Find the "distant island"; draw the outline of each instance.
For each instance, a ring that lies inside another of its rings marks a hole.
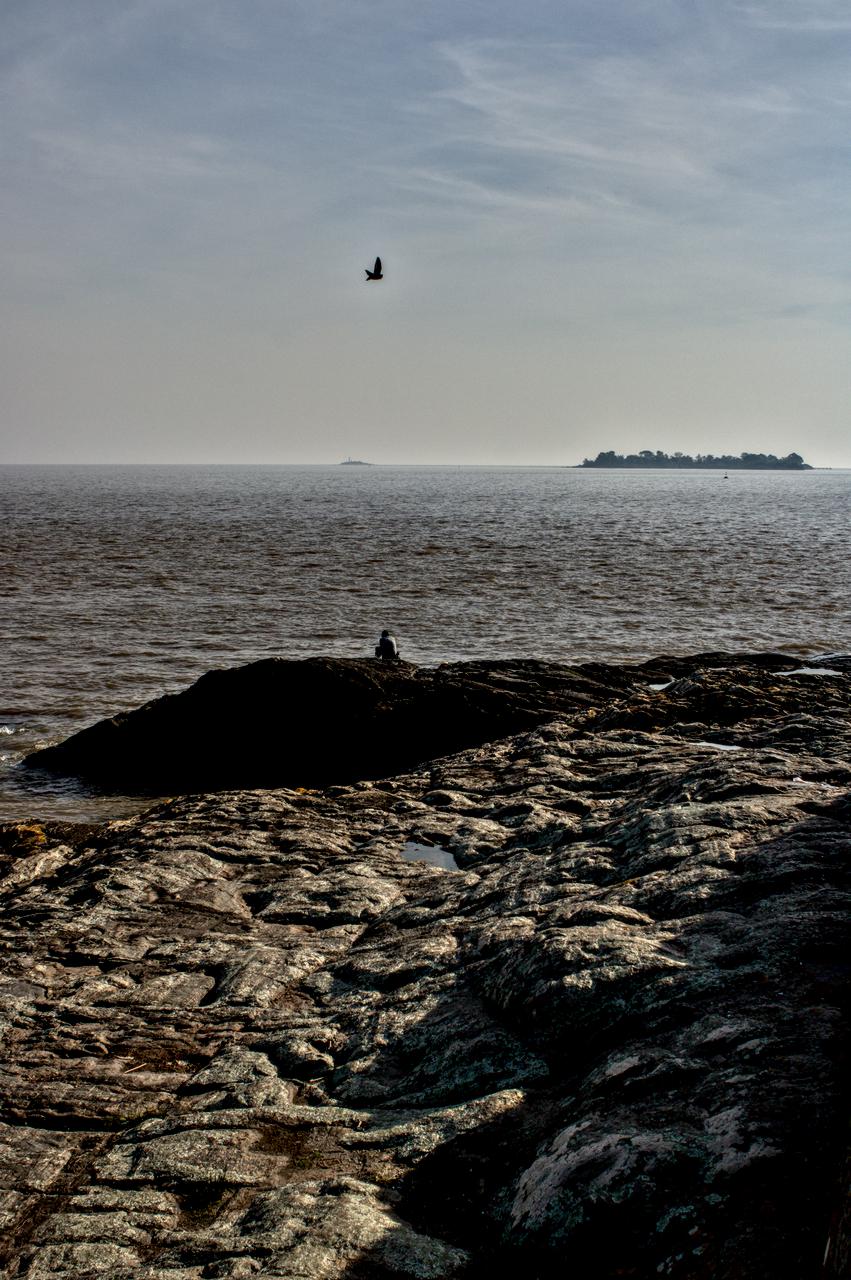
[[[716,456],[711,454],[691,456],[680,452],[669,455],[661,451],[643,450],[636,454],[620,455],[610,450],[598,453],[595,459],[584,459],[581,467],[608,468],[645,468],[751,470],[805,470],[814,469],[797,453],[793,452],[780,459],[772,454],[742,452],[739,456],[726,455]]]
[[[373,465],[365,461],[348,457],[340,463],[340,465],[359,466],[366,466]]]

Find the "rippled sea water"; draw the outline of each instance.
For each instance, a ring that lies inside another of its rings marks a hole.
[[[16,762],[37,745],[60,739],[102,716],[184,687],[208,670],[270,656],[371,655],[380,629],[394,630],[405,658],[426,664],[465,658],[631,659],[712,649],[774,649],[798,656],[848,649],[851,638],[851,471],[722,472],[614,471],[555,468],[356,467],[19,467],[0,467],[3,549],[0,585],[0,817],[113,815],[139,806],[131,799],[97,798],[73,786],[25,777]]]

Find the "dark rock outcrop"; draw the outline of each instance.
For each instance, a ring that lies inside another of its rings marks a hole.
[[[433,670],[405,663],[321,658],[298,661],[270,659],[239,668],[211,671],[183,693],[158,698],[135,710],[101,721],[59,744],[33,753],[25,762],[28,767],[79,776],[108,788],[167,792],[230,787],[312,786],[383,777],[466,747],[479,745],[537,725],[556,716],[608,707],[626,724],[627,709],[618,705],[630,694],[639,694],[631,711],[633,727],[650,727],[659,720],[658,699],[649,698],[648,682],[662,671],[662,679],[703,669],[713,672],[713,683],[694,692],[688,684],[680,690],[701,714],[719,719],[724,693],[723,669],[734,667],[738,673],[728,695],[730,721],[754,710],[754,695],[742,687],[743,678],[755,678],[771,691],[766,706],[795,705],[800,693],[791,682],[764,679],[794,663],[779,654],[753,655],[743,660],[724,654],[705,654],[689,660],[670,658],[632,668],[593,663],[575,667],[537,661],[448,664]],[[665,701],[675,719],[682,715],[683,699],[671,693]]]
[[[434,670],[405,663],[354,659],[315,658],[301,661],[270,659],[239,668],[211,671],[183,693],[161,697],[136,710],[100,722],[58,745],[32,754],[27,765],[82,777],[104,785],[178,789],[236,786],[316,785],[395,773],[431,758],[528,728],[557,713],[569,711],[611,695],[612,680],[622,679],[615,667],[602,681],[596,668],[578,670],[540,662],[447,665]]]
[[[0,840],[0,1017],[5,1025],[0,1139],[0,1268],[14,1280],[203,1280],[207,1277],[319,1278],[480,1277],[517,1272],[535,1279],[801,1280],[840,1276],[848,1260],[847,1175],[851,733],[847,660],[829,663],[840,675],[778,675],[772,659],[730,663],[707,655],[626,669],[599,706],[590,698],[549,722],[385,781],[311,790],[237,791],[178,800],[104,827],[7,825]],[[399,856],[411,844],[451,850],[461,871],[442,871]]]

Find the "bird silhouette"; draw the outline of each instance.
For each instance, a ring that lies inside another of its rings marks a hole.
[[[367,282],[375,280],[379,280],[383,279],[382,270],[382,266],[380,257],[376,257],[372,271],[365,269]]]

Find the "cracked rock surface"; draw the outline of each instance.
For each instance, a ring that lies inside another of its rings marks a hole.
[[[851,726],[848,710],[851,659],[834,659],[795,675],[787,658],[703,656],[599,671],[577,704],[520,733],[430,761],[409,774],[318,789],[239,790],[183,797],[106,826],[22,823],[0,829],[0,1073],[0,1271],[7,1277],[149,1280],[255,1277],[294,1280],[489,1276],[783,1280],[845,1275],[848,1264],[847,1176]],[[451,853],[458,871],[404,858],[432,849]]]

